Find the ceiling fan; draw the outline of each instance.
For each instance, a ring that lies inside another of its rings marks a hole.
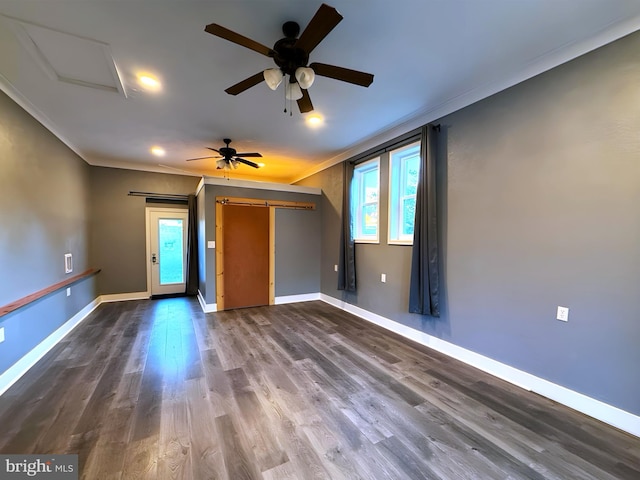
[[[300,36],[300,26],[294,21],[284,22],[282,29],[285,37],[279,40],[270,48],[253,40],[214,23],[206,26],[205,31],[209,33],[255,51],[273,59],[277,67],[262,71],[226,89],[227,94],[236,95],[264,81],[274,91],[288,74],[289,80],[285,84],[287,99],[296,100],[301,113],[313,111],[313,106],[307,90],[312,84],[316,75],[327,77],[361,86],[368,87],[373,81],[374,75],[341,67],[319,63],[308,64],[309,56],[314,49],[343,18],[335,8],[322,4]]]
[[[227,138],[223,139],[223,141],[227,146],[217,149],[210,147],[205,147],[219,154],[218,156],[211,156],[188,159],[185,161],[190,161],[214,158],[217,158],[216,165],[216,169],[225,169],[230,170],[231,168],[236,169],[239,163],[245,164],[254,168],[259,168],[264,165],[253,162],[241,157],[263,157],[260,153],[255,152],[247,153],[239,153],[233,148],[229,146],[232,140]]]

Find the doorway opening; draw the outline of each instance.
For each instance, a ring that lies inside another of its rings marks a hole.
[[[147,279],[148,289],[152,297],[160,296],[184,294],[186,287],[188,214],[187,209],[177,209],[146,207],[147,262]]]

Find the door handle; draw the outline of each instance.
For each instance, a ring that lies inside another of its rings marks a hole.
[[[152,263],[154,264],[158,263],[157,260],[157,255],[154,253],[152,253]]]

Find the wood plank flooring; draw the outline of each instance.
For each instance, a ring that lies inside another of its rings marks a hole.
[[[0,453],[78,453],[82,479],[91,479],[339,479],[640,479],[640,440],[541,397],[522,390],[318,301],[205,314],[193,299],[175,298],[103,304],[0,398]]]

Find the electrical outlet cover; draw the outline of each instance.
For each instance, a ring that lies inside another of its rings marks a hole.
[[[65,263],[65,273],[72,273],[73,271],[73,267],[72,254],[68,253],[64,255]]]
[[[557,309],[557,320],[568,322],[569,307],[558,306]]]

